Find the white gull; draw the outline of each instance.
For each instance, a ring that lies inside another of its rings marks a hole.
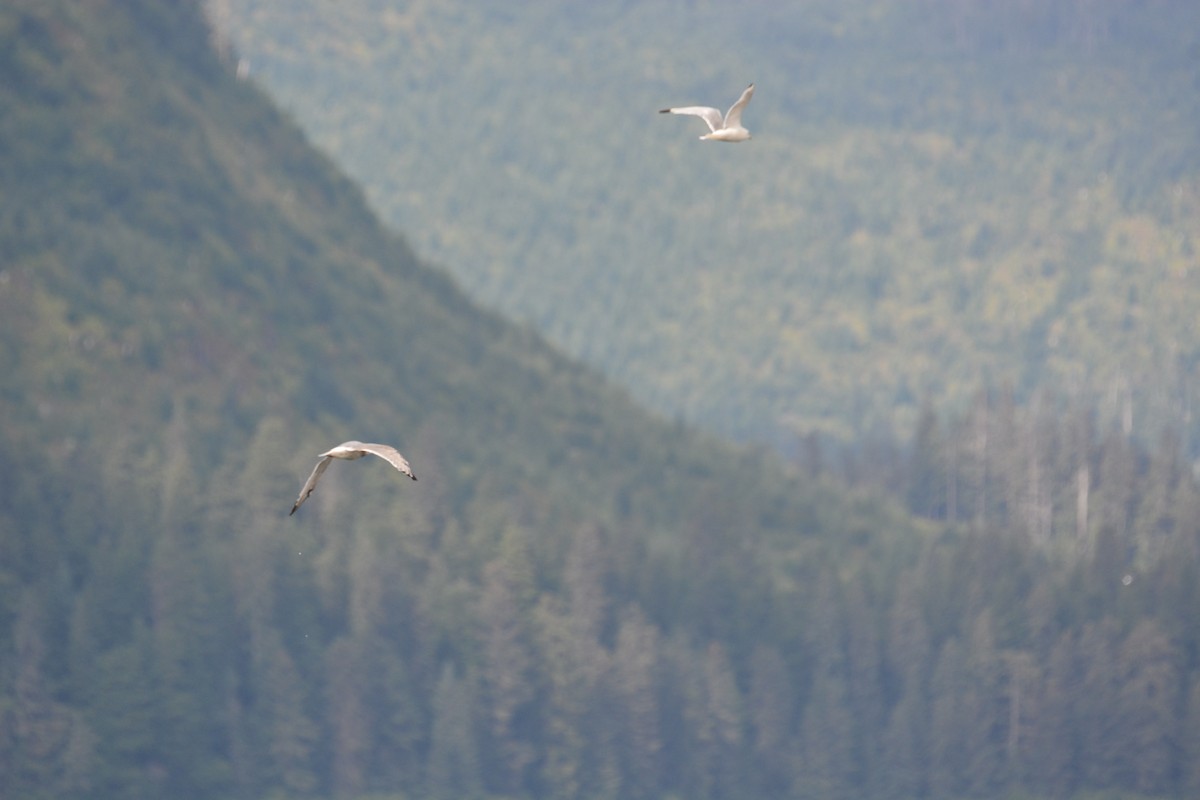
[[[343,443],[319,455],[320,459],[302,488],[289,515],[294,514],[313,491],[319,479],[333,459],[354,460],[370,454],[383,458],[396,469],[407,475],[415,481],[416,477],[406,459],[394,448],[386,444],[365,443],[351,440]]]
[[[704,120],[710,129],[710,133],[700,136],[701,140],[714,140],[728,142],[741,142],[751,138],[750,132],[741,125],[741,114],[754,93],[754,84],[750,84],[723,117],[718,109],[710,107],[679,107],[662,109],[659,113],[666,113],[697,116]]]

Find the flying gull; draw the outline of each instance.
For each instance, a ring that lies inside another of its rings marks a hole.
[[[320,459],[302,488],[290,514],[294,514],[313,491],[318,481],[333,459],[352,460],[358,459],[368,454],[372,454],[384,459],[396,469],[416,481],[416,476],[412,471],[408,461],[394,448],[388,445],[353,441],[347,441],[321,454]]]
[[[740,97],[723,117],[718,109],[710,107],[682,107],[661,109],[659,113],[666,113],[697,116],[703,119],[711,131],[699,138],[703,140],[714,140],[728,142],[741,142],[751,138],[750,132],[741,125],[741,113],[750,100],[754,91],[754,84],[750,84],[744,91]]]

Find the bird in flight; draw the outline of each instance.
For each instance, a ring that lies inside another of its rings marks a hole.
[[[357,441],[347,441],[319,455],[319,460],[300,492],[289,515],[294,514],[313,491],[318,481],[333,459],[354,460],[372,454],[384,459],[396,469],[413,479],[417,480],[407,460],[394,448],[386,444],[365,443]]]
[[[659,113],[666,113],[697,116],[704,120],[710,129],[710,133],[700,136],[701,140],[714,140],[728,142],[741,142],[751,138],[750,132],[741,125],[741,114],[754,93],[754,84],[750,84],[723,117],[718,108],[693,106],[661,109]]]

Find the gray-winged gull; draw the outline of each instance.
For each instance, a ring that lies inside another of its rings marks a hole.
[[[388,445],[355,441],[347,441],[319,455],[319,460],[303,487],[290,513],[294,514],[312,492],[321,476],[333,459],[350,460],[358,459],[368,454],[372,454],[384,459],[396,469],[416,481],[416,476],[412,471],[408,461],[394,448]]]
[[[750,100],[754,91],[754,84],[750,84],[723,117],[718,109],[710,107],[681,107],[661,109],[659,113],[666,113],[697,116],[703,119],[711,131],[699,138],[703,140],[713,140],[729,142],[741,142],[751,138],[751,133],[741,125],[741,113]]]

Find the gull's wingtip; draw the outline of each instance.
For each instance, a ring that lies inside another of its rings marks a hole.
[[[296,511],[298,508],[298,504],[295,504],[289,513],[289,516],[294,515]]]
[[[670,113],[672,109],[668,108],[660,109],[658,113]]]

